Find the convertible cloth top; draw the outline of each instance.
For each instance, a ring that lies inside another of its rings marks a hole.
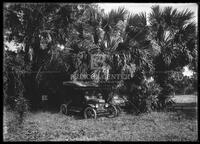
[[[98,87],[98,85],[92,82],[88,82],[74,81],[65,81],[67,82],[63,82],[63,85],[69,86],[74,85],[81,87],[88,87],[89,86]]]

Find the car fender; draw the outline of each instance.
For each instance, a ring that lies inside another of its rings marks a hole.
[[[68,101],[64,103],[66,106],[67,108],[69,104],[70,105],[72,102],[73,101]]]
[[[93,108],[95,108],[95,105],[91,104],[87,104],[87,106],[89,106]]]

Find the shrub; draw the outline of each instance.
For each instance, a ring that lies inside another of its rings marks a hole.
[[[135,89],[132,94],[135,94],[131,97],[130,101],[137,111],[141,113],[142,112],[147,112],[158,109],[156,108],[159,108],[159,101],[158,96],[161,90],[160,86],[157,83],[153,82],[149,82],[149,84],[146,80],[143,84],[136,88]]]
[[[172,85],[168,83],[167,83],[162,87],[162,91],[160,93],[158,97],[159,105],[159,109],[162,109],[167,108],[165,107],[169,104],[171,104],[172,100],[173,99],[171,99],[174,92],[174,88],[173,85]]]
[[[15,101],[16,102],[15,106],[15,110],[17,113],[18,114],[17,119],[18,119],[20,124],[22,123],[25,116],[29,109],[29,105],[27,100],[22,96],[20,96],[16,98]]]

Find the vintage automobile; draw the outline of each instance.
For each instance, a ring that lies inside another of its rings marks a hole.
[[[126,97],[127,96],[119,96],[119,95],[115,93],[111,93],[110,96],[107,101],[109,101],[107,102],[113,105],[117,108],[118,112],[117,114],[119,115],[122,111],[122,108],[123,110],[126,105],[128,101]]]
[[[61,104],[60,109],[61,113],[65,114],[66,115],[70,112],[74,112],[81,113],[82,117],[83,115],[85,119],[92,118],[96,119],[97,117],[101,116],[114,117],[118,115],[117,112],[118,112],[116,107],[113,105],[109,103],[106,103],[104,99],[100,97],[103,95],[100,92],[98,85],[93,83],[76,81],[67,81],[62,83],[65,86],[66,90],[66,95],[63,101],[65,102]]]

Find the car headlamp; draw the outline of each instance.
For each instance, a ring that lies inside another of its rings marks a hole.
[[[105,106],[106,107],[110,106],[106,103]]]

